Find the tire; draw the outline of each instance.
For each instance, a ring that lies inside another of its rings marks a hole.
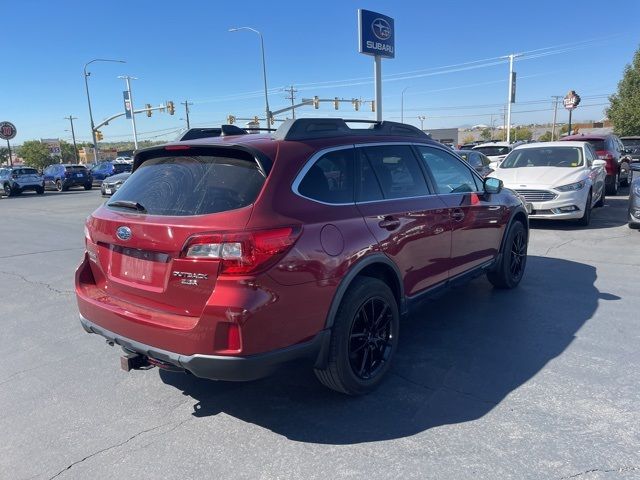
[[[93,187],[94,186],[90,183],[86,184],[84,186],[85,191],[86,190],[91,190]]]
[[[515,221],[508,232],[502,255],[499,262],[495,269],[487,273],[487,278],[492,285],[499,289],[511,289],[517,287],[523,277],[526,265],[528,244],[527,233],[524,226],[520,221]]]
[[[583,215],[580,219],[577,220],[577,224],[581,226],[588,226],[590,222],[592,209],[592,192],[590,191],[587,198]]]
[[[36,193],[39,195],[43,195],[45,192],[45,191],[44,187],[37,187],[36,189]]]
[[[61,181],[59,179],[55,181],[55,187],[58,192],[64,191],[65,189]]]
[[[360,395],[368,393],[378,387],[389,367],[398,345],[399,313],[397,302],[389,286],[379,279],[367,277],[357,277],[344,295],[336,314],[331,332],[328,363],[325,369],[315,369],[315,373],[320,382],[330,389],[349,395]]]
[[[618,194],[619,180],[619,174],[616,174],[612,183],[606,186],[606,194],[611,196],[615,196]]]
[[[605,204],[605,193],[606,192],[602,191],[601,195],[597,202],[595,203],[594,207],[596,208],[600,208],[604,206]]]
[[[13,191],[10,185],[11,184],[5,183],[3,187],[4,195],[8,197],[12,196],[13,195]]]

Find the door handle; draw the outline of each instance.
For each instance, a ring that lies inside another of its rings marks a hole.
[[[453,209],[450,214],[451,218],[457,221],[461,221],[464,219],[465,215],[462,209]]]
[[[383,219],[378,223],[379,227],[388,230],[394,230],[400,227],[401,223],[399,219],[392,217],[388,216]]]

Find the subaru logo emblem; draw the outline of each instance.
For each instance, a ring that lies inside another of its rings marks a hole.
[[[132,235],[131,229],[125,226],[121,226],[117,228],[116,232],[116,236],[121,240],[125,241],[130,239]]]
[[[380,18],[376,18],[372,23],[371,27],[374,34],[378,39],[383,40],[388,40],[391,36],[391,28],[389,23],[384,19]]]

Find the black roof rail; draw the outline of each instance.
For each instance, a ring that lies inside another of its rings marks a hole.
[[[374,135],[387,136],[400,136],[409,137],[430,138],[426,133],[413,126],[397,122],[356,119],[328,118],[302,118],[285,120],[273,135],[276,140],[305,140],[345,136],[370,136]],[[349,127],[346,123],[370,123],[369,128],[363,129]]]

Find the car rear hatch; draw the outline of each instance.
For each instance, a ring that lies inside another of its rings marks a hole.
[[[142,152],[143,157],[136,160],[136,170],[111,199],[88,219],[87,232],[87,249],[94,278],[98,287],[105,295],[103,301],[115,304],[122,302],[177,315],[198,316],[214,289],[221,263],[208,252],[202,260],[186,254],[194,238],[207,239],[207,245],[214,241],[209,239],[230,231],[242,231],[248,223],[254,203],[266,179],[266,175],[259,161],[246,151],[236,149],[200,147],[173,149],[171,146]]]
[[[88,177],[88,172],[86,167],[78,165],[74,165],[70,166],[65,166],[65,177],[75,180],[81,181]]]

